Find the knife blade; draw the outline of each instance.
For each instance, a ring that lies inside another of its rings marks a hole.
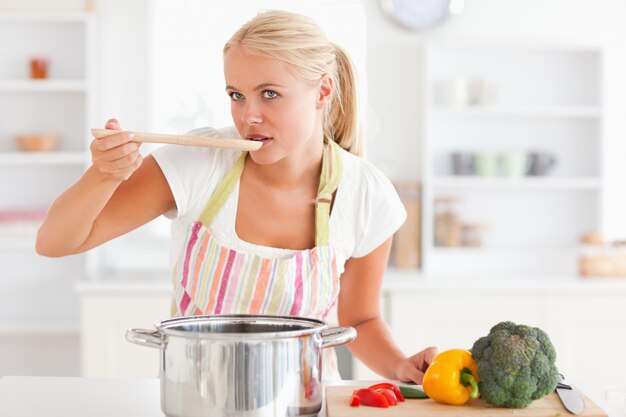
[[[566,384],[563,375],[559,373],[559,376],[556,389],[555,389],[561,401],[566,409],[571,413],[575,415],[579,415],[583,412],[585,408],[585,404],[583,399],[579,391],[570,385]]]

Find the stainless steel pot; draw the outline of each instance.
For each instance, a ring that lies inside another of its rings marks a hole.
[[[322,402],[322,349],[346,343],[357,337],[353,327],[328,328],[325,322],[308,318],[254,315],[218,315],[214,316],[193,316],[168,319],[155,323],[156,330],[128,329],[126,337],[129,342],[160,349],[161,408],[168,417],[249,416],[314,416],[320,411]]]

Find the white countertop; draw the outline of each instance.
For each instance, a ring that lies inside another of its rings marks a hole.
[[[31,377],[7,376],[0,379],[0,416],[5,417],[163,417],[160,407],[160,391],[158,379],[81,378],[75,377]],[[609,410],[609,417],[621,417],[621,415],[613,410],[601,399],[591,397],[593,401],[605,410]],[[333,384],[354,384],[366,386],[372,381],[342,381]],[[325,406],[318,417],[325,417]]]
[[[159,379],[86,378],[72,377],[35,377],[8,376],[0,378],[0,416],[5,417],[164,417],[160,407],[160,392]],[[355,381],[340,381],[332,384],[351,384]],[[325,417],[325,405],[317,416]],[[370,383],[363,381],[363,385]]]
[[[442,276],[431,276],[422,274],[417,270],[388,268],[383,284],[383,292],[389,294],[415,291],[421,294],[446,292],[447,293],[462,292],[466,293],[479,292],[507,292],[511,291],[541,293],[576,293],[587,294],[591,293],[618,295],[626,295],[626,278],[584,278],[577,276],[561,276],[523,277],[500,279],[492,279],[468,276],[462,279]],[[166,274],[161,272],[149,274],[143,273],[105,277],[98,278],[91,281],[81,281],[76,284],[77,291],[82,295],[120,295],[171,296],[172,285]]]
[[[159,379],[101,379],[62,377],[7,377],[0,378],[0,415],[4,417],[161,417]]]
[[[482,293],[489,292],[508,292],[513,290],[517,292],[552,293],[580,293],[587,294],[591,292],[626,295],[626,278],[616,277],[603,278],[599,277],[581,277],[576,275],[566,276],[551,275],[539,276],[515,276],[496,278],[488,278],[469,275],[463,278],[441,275],[427,275],[415,270],[389,268],[386,273],[385,279],[383,283],[383,291],[390,293],[402,293],[414,291],[423,294],[429,292],[478,292]]]

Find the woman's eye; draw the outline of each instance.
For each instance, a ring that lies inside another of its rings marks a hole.
[[[270,99],[274,99],[274,98],[278,97],[278,95],[275,91],[269,90],[265,90],[263,93],[264,98]]]
[[[241,93],[237,92],[233,92],[229,93],[230,98],[235,101],[242,100],[244,97]]]

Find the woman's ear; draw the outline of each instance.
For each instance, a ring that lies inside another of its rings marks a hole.
[[[332,78],[328,74],[324,74],[321,79],[319,85],[319,95],[316,108],[321,109],[325,107],[332,100],[333,92],[334,87]]]

